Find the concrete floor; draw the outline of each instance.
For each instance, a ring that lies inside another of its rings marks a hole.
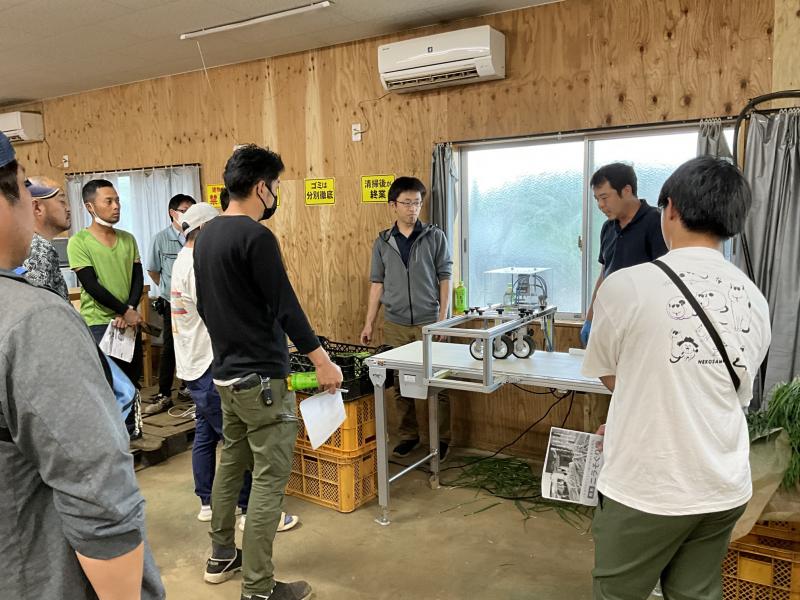
[[[477,503],[474,489],[429,489],[425,474],[416,472],[392,485],[392,524],[384,528],[373,522],[377,512],[375,500],[350,514],[342,514],[287,496],[287,509],[301,517],[301,524],[293,530],[277,534],[275,545],[276,576],[282,580],[306,579],[314,587],[316,600],[464,600],[468,599],[527,600],[588,600],[591,596],[591,569],[593,561],[593,543],[589,533],[572,528],[553,513],[543,513],[523,523],[521,513],[508,501],[478,514],[469,514],[496,501],[489,496]],[[148,533],[170,600],[239,600],[241,576],[218,586],[206,585],[201,577],[209,550],[208,525],[195,520],[200,505],[193,493],[190,451],[137,473],[147,504]]]

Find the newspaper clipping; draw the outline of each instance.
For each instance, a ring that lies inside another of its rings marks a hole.
[[[591,506],[596,506],[598,502],[597,481],[603,460],[602,451],[603,437],[595,434],[552,427],[549,441],[542,479],[542,495],[547,498]]]

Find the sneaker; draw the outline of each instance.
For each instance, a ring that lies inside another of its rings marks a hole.
[[[237,548],[235,557],[230,559],[226,558],[218,558],[212,557],[208,559],[206,569],[204,575],[204,581],[208,583],[215,584],[222,583],[232,578],[236,572],[242,570],[242,550]]]
[[[144,397],[143,396],[141,400],[142,404],[154,404],[162,400],[167,397],[164,394],[158,393],[152,396]]]
[[[177,393],[178,399],[179,401],[188,402],[192,402],[192,397],[190,392],[187,387],[181,387]]]
[[[446,461],[449,455],[449,443],[441,441],[439,447],[439,459],[440,463]]]
[[[145,416],[149,416],[157,414],[169,409],[173,406],[173,402],[170,397],[162,396],[160,400],[143,408],[141,413]]]
[[[308,583],[304,581],[299,581],[288,583],[278,582],[276,581],[273,589],[268,595],[260,594],[254,594],[250,596],[242,595],[240,600],[306,600],[311,597],[313,593],[312,589]]]
[[[238,527],[240,531],[244,532],[246,523],[246,514],[242,514],[239,520]]]
[[[282,511],[281,515],[281,519],[277,528],[277,532],[287,531],[291,529],[296,526],[299,522],[299,517],[295,515],[290,515]]]
[[[393,454],[395,457],[404,458],[408,456],[411,452],[419,446],[419,437],[414,439],[401,441],[393,450]]]
[[[202,522],[207,522],[211,521],[212,517],[212,509],[210,505],[201,505],[201,509],[197,515],[197,519]]]

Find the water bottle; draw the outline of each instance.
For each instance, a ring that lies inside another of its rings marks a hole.
[[[286,381],[288,390],[291,391],[298,391],[311,389],[315,389],[319,387],[316,373],[312,371],[313,372],[299,372],[290,374]]]
[[[454,289],[454,314],[464,314],[467,310],[467,297],[466,288],[464,285],[463,281],[459,281],[458,285]]]

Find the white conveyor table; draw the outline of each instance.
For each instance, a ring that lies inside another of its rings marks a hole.
[[[464,389],[464,380],[481,380],[485,365],[471,356],[468,345],[455,343],[432,343],[433,378],[426,380],[423,359],[423,341],[417,341],[370,357],[366,362],[370,370],[370,378],[374,386],[378,477],[379,515],[376,521],[382,525],[389,525],[390,484],[422,464],[430,462],[432,489],[439,488],[439,456],[438,407],[437,397],[439,389]],[[405,397],[428,398],[430,451],[428,455],[390,478],[388,470],[388,438],[384,387],[387,369],[395,370]],[[528,358],[522,359],[512,356],[504,360],[494,360],[492,366],[495,382],[499,385],[513,383],[564,390],[610,395],[609,391],[598,379],[581,376],[582,357],[567,353],[538,351]]]

